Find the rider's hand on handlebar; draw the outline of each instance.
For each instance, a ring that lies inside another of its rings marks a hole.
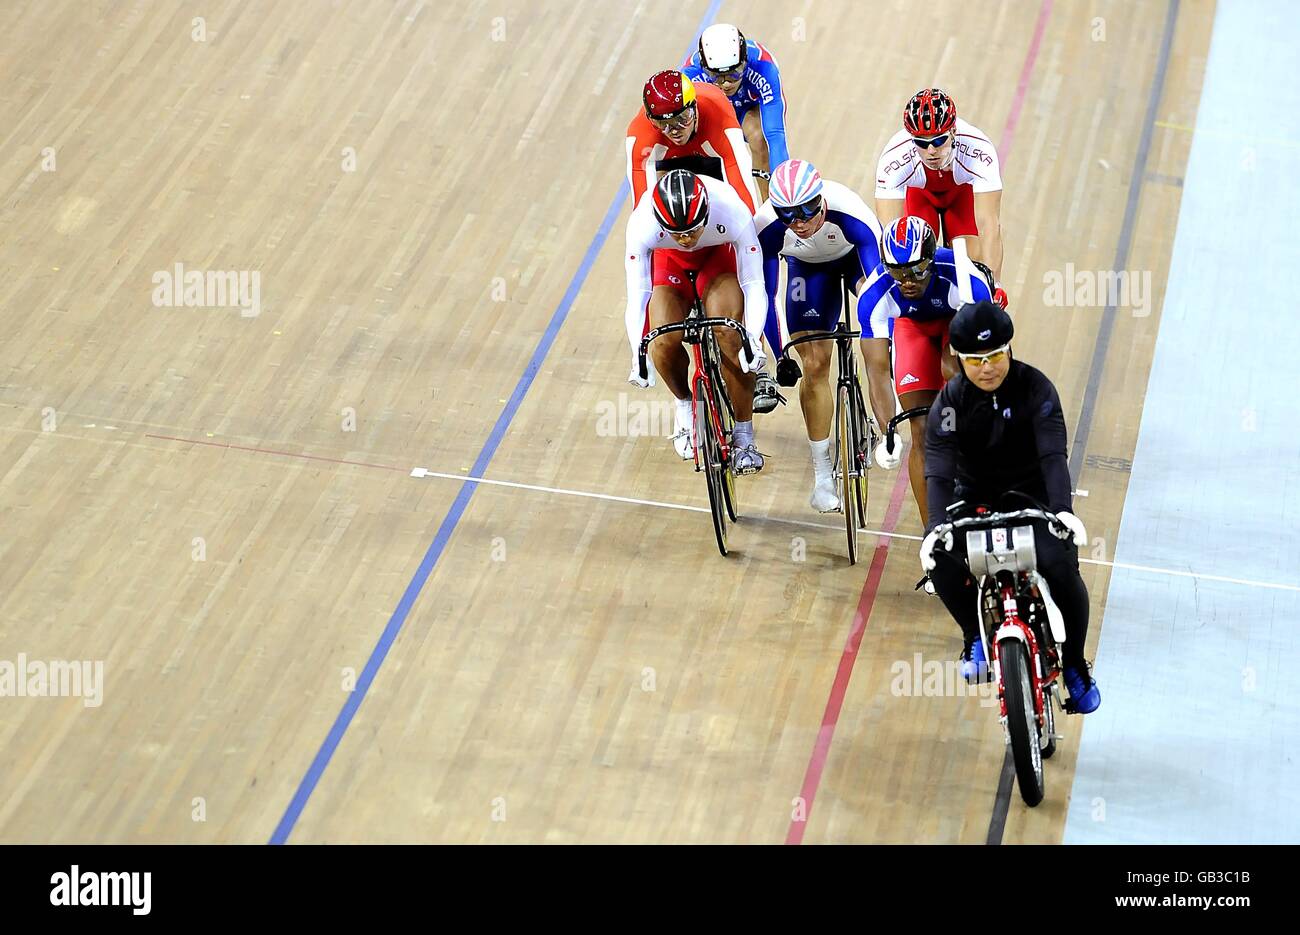
[[[937,544],[942,541],[944,550],[951,550],[953,546],[953,537],[951,531],[945,532],[941,540],[938,534],[938,529],[929,531],[923,540],[919,551],[919,555],[923,570],[928,574],[934,570],[936,564],[933,552]]]
[[[740,354],[740,361],[743,372],[757,374],[765,368],[767,360],[760,337],[749,335],[746,340],[754,352],[754,356],[751,360],[743,348]]]
[[[1066,511],[1055,514],[1058,520],[1067,527],[1072,535],[1072,540],[1075,545],[1081,547],[1087,545],[1088,541],[1086,529],[1082,521],[1075,514]],[[1058,532],[1053,532],[1061,538],[1067,538]]]
[[[647,375],[645,379],[641,377],[640,372],[639,361],[634,359],[628,378],[629,383],[640,388],[646,388],[656,386],[655,372],[652,364],[647,361]]]
[[[890,470],[898,467],[901,461],[901,441],[895,437],[893,451],[891,452],[887,449],[888,439],[881,439],[876,448],[875,455],[876,463],[882,468]]]
[[[1004,310],[1008,307],[1008,297],[1006,292],[999,283],[995,288],[992,294],[992,301],[997,305]]]

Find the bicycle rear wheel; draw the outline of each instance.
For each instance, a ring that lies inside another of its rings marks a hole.
[[[857,480],[854,476],[856,463],[850,387],[839,383],[836,400],[838,460],[837,469],[840,476],[839,481],[841,507],[845,522],[850,565],[856,564],[858,552],[858,512],[860,501]]]
[[[724,473],[721,457],[721,448],[712,417],[712,401],[710,393],[699,393],[695,409],[695,430],[702,457],[703,470],[706,475],[711,517],[719,550],[724,557],[728,554],[727,541],[727,512]]]
[[[1043,765],[1034,705],[1029,659],[1025,643],[1015,637],[1006,637],[998,643],[998,653],[1007,717],[1007,724],[1019,789],[1022,798],[1029,807],[1037,806],[1043,800],[1045,791]]]

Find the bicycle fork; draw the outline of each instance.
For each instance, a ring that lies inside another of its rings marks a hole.
[[[1046,673],[1042,671],[1042,659],[1033,629],[1021,620],[1015,591],[1010,585],[1002,584],[1000,597],[1003,620],[994,633],[991,656],[994,681],[998,688],[1000,722],[1009,744],[1010,738],[1007,722],[1007,713],[999,650],[1001,640],[1006,637],[1016,638],[1024,642],[1030,661],[1030,673],[1035,719],[1041,732],[1044,724],[1044,705],[1046,701],[1043,688]]]
[[[700,453],[700,446],[702,439],[696,436],[695,428],[697,411],[701,395],[712,388],[704,368],[700,342],[692,343],[691,351],[694,369],[692,380],[692,440],[695,468],[697,472],[701,470]],[[719,440],[720,464],[729,464],[730,448],[730,441],[723,432],[719,412],[710,397],[709,413],[714,430]]]

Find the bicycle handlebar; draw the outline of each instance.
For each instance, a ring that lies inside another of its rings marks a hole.
[[[1035,508],[1026,508],[1018,510],[1003,512],[994,512],[955,520],[936,526],[933,531],[940,538],[944,538],[948,533],[965,528],[986,528],[1022,519],[1040,519],[1045,521],[1051,526],[1068,533],[1072,531],[1054,514],[1046,510]]]
[[[886,429],[886,451],[892,454],[894,449],[894,441],[898,425],[913,418],[928,414],[930,407],[927,405],[904,410],[889,420]]]
[[[776,362],[777,383],[784,387],[794,387],[802,376],[801,368],[797,360],[790,356],[790,350],[797,345],[818,341],[833,340],[837,341],[850,340],[859,336],[861,332],[848,329],[844,323],[840,322],[835,331],[806,332],[786,343]]]
[[[788,358],[790,349],[798,345],[815,341],[851,339],[860,336],[861,332],[850,330],[841,323],[834,331],[807,332],[796,338],[793,338],[785,344],[780,358]]]
[[[648,332],[641,341],[638,350],[638,366],[641,379],[648,380],[647,350],[650,343],[663,334],[680,331],[687,333],[686,341],[691,341],[693,336],[697,341],[699,332],[718,327],[726,327],[735,331],[741,336],[742,352],[751,366],[756,355],[750,345],[748,337],[741,323],[729,318],[707,318],[691,316],[681,322],[663,325]]]

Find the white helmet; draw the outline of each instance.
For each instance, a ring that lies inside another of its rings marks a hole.
[[[706,28],[701,35],[699,44],[700,62],[701,66],[710,72],[728,72],[743,68],[747,61],[747,50],[745,38],[733,24],[718,23]]]

